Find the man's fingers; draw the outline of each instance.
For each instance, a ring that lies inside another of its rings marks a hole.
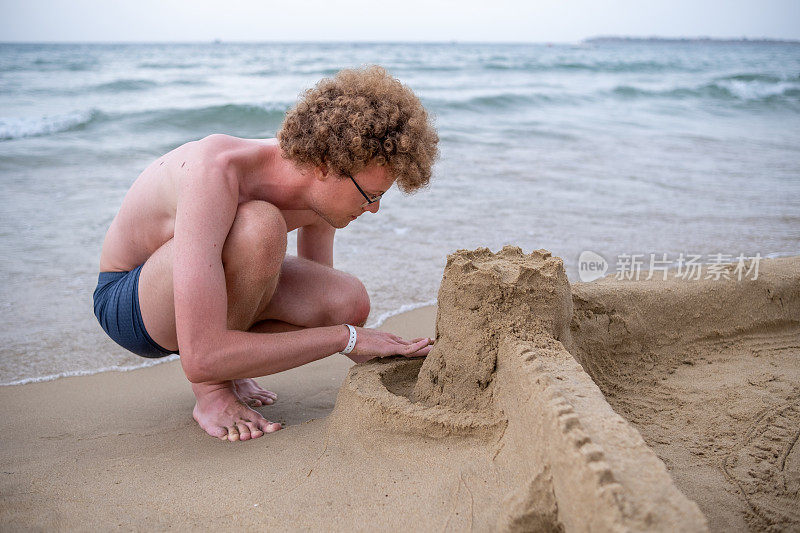
[[[409,340],[404,339],[395,335],[390,334],[389,337],[393,340],[402,344],[407,345],[417,343],[421,341],[426,340],[430,343],[430,339],[426,337],[422,337]]]
[[[426,340],[430,343],[432,341],[428,338],[424,337],[417,338],[410,340],[410,341],[393,334],[388,334],[389,338],[401,344],[406,345],[417,343],[421,341]]]
[[[365,332],[371,335],[364,336],[360,343],[356,344],[356,353],[354,358],[353,354],[347,355],[356,362],[360,362],[358,354],[362,352],[365,354],[373,354],[363,360],[371,359],[375,357],[389,357],[395,355],[418,357],[427,355],[431,348],[432,340],[427,337],[422,337],[411,340],[407,340],[393,334],[386,332],[371,331],[366,327]],[[370,338],[369,342],[365,341]]]
[[[427,347],[431,340],[427,338],[423,338],[408,345],[404,351],[404,354],[411,354],[416,352]]]
[[[411,353],[408,353],[403,356],[407,357],[426,357],[430,352],[433,346],[429,345]]]

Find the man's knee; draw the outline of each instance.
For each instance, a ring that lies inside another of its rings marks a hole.
[[[329,304],[329,310],[326,322],[333,324],[339,324],[346,323],[358,326],[363,326],[367,321],[370,311],[370,301],[368,293],[362,282],[356,278],[348,275],[342,281],[336,294],[332,295]]]
[[[352,311],[350,320],[345,322],[353,325],[362,326],[366,324],[370,311],[370,301],[368,293],[362,282],[356,278],[353,278],[353,286],[351,306],[351,311]]]
[[[287,239],[285,221],[279,209],[270,203],[259,201],[250,201],[239,205],[234,221],[223,249],[222,258],[226,271],[230,268],[240,269],[244,268],[255,274],[262,273],[267,277],[273,276],[279,271],[285,255]]]

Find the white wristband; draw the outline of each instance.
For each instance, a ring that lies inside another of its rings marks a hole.
[[[355,327],[349,324],[345,324],[349,329],[350,335],[348,343],[345,349],[340,352],[341,354],[346,355],[350,353],[353,349],[357,341],[357,335]]]

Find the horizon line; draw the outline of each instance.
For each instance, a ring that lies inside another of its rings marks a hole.
[[[311,40],[295,39],[236,40],[217,38],[208,39],[152,40],[0,40],[0,44],[116,44],[124,45],[133,44],[510,44],[538,44],[542,45],[555,44],[583,44],[593,40],[618,40],[657,41],[661,40],[674,41],[691,41],[768,42],[800,44],[800,39],[740,36],[733,37],[691,36],[667,36],[651,35],[647,36],[627,35],[595,35],[575,40],[537,40],[521,41],[444,39],[432,40],[388,40],[352,39],[348,40],[330,39]]]

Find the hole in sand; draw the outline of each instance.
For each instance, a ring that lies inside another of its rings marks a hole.
[[[381,373],[381,383],[389,392],[395,395],[404,397],[413,403],[412,396],[413,391],[416,384],[421,367],[425,359],[420,358],[399,362],[386,371]]]

